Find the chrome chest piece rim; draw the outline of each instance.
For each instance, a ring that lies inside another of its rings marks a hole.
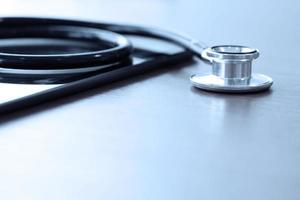
[[[243,46],[231,45],[224,45],[222,46],[216,46],[209,48],[205,49],[202,53],[202,57],[211,61],[212,65],[212,74],[208,75],[207,74],[199,75],[192,75],[190,79],[193,85],[200,89],[217,92],[242,93],[253,92],[257,92],[269,89],[273,83],[273,79],[265,75],[259,74],[252,74],[252,61],[260,56],[258,50]]]

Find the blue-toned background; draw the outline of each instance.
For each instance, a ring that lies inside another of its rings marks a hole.
[[[267,0],[215,0],[109,0],[105,1],[77,0],[16,0],[0,1],[0,16],[24,16],[57,17],[158,26],[190,35],[210,45],[221,44],[236,44],[247,45],[260,49],[262,55],[254,64],[254,71],[267,74],[274,78],[274,86],[270,92],[253,95],[228,95],[203,92],[191,88],[188,78],[191,74],[210,71],[210,67],[200,62],[188,65],[183,68],[155,74],[125,82],[118,83],[52,104],[26,113],[21,117],[12,116],[8,122],[0,123],[0,200],[254,200],[300,200],[300,59],[298,46],[300,42],[300,3],[296,0],[275,1]]]

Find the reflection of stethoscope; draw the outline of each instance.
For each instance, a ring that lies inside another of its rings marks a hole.
[[[252,92],[265,90],[269,88],[273,83],[272,79],[264,75],[251,73],[252,61],[259,56],[258,50],[246,47],[233,45],[214,46],[210,48],[206,48],[193,40],[174,33],[157,29],[134,26],[84,22],[80,21],[38,18],[0,18],[0,38],[54,38],[92,41],[101,44],[101,48],[83,53],[57,54],[42,55],[28,54],[0,53],[0,73],[18,76],[50,76],[73,75],[91,72],[101,69],[120,65],[128,60],[132,48],[130,43],[122,34],[142,36],[160,39],[168,41],[183,47],[188,50],[201,59],[212,63],[212,75],[193,75],[190,79],[193,85],[198,88],[211,91],[222,92]]]

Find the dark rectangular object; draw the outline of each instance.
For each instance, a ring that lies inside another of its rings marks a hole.
[[[143,42],[143,46],[139,44],[137,39],[135,43],[136,50],[133,55],[134,65],[126,66],[116,69],[68,83],[58,85],[22,84],[0,83],[0,90],[1,94],[0,103],[0,113],[1,115],[19,110],[24,109],[49,101],[54,100],[90,89],[114,82],[120,80],[128,78],[154,70],[167,67],[171,67],[180,63],[191,59],[192,55],[190,52],[176,46],[171,46],[168,44],[160,43],[160,45],[155,45],[159,49],[150,49],[154,47],[151,41],[147,43]]]

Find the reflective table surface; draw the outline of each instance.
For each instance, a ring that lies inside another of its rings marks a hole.
[[[204,92],[192,87],[188,78],[193,74],[211,72],[211,67],[202,62],[194,62],[169,70],[162,70],[88,91],[71,97],[59,100],[25,111],[2,117],[0,121],[0,198],[7,200],[51,200],[89,200],[103,199],[112,200],[123,199],[137,200],[146,199],[167,200],[192,199],[221,200],[300,200],[300,194],[300,59],[297,45],[300,41],[298,21],[300,5],[296,0],[272,2],[265,0],[244,1],[232,0],[227,1],[189,0],[163,0],[99,1],[93,0],[79,1],[75,0],[29,1],[13,0],[2,3],[0,10],[2,16],[41,16],[119,22],[157,26],[185,33],[201,40],[210,45],[233,44],[250,46],[260,50],[261,57],[253,63],[253,72],[266,74],[274,78],[274,84],[269,92],[245,95],[230,95]]]

